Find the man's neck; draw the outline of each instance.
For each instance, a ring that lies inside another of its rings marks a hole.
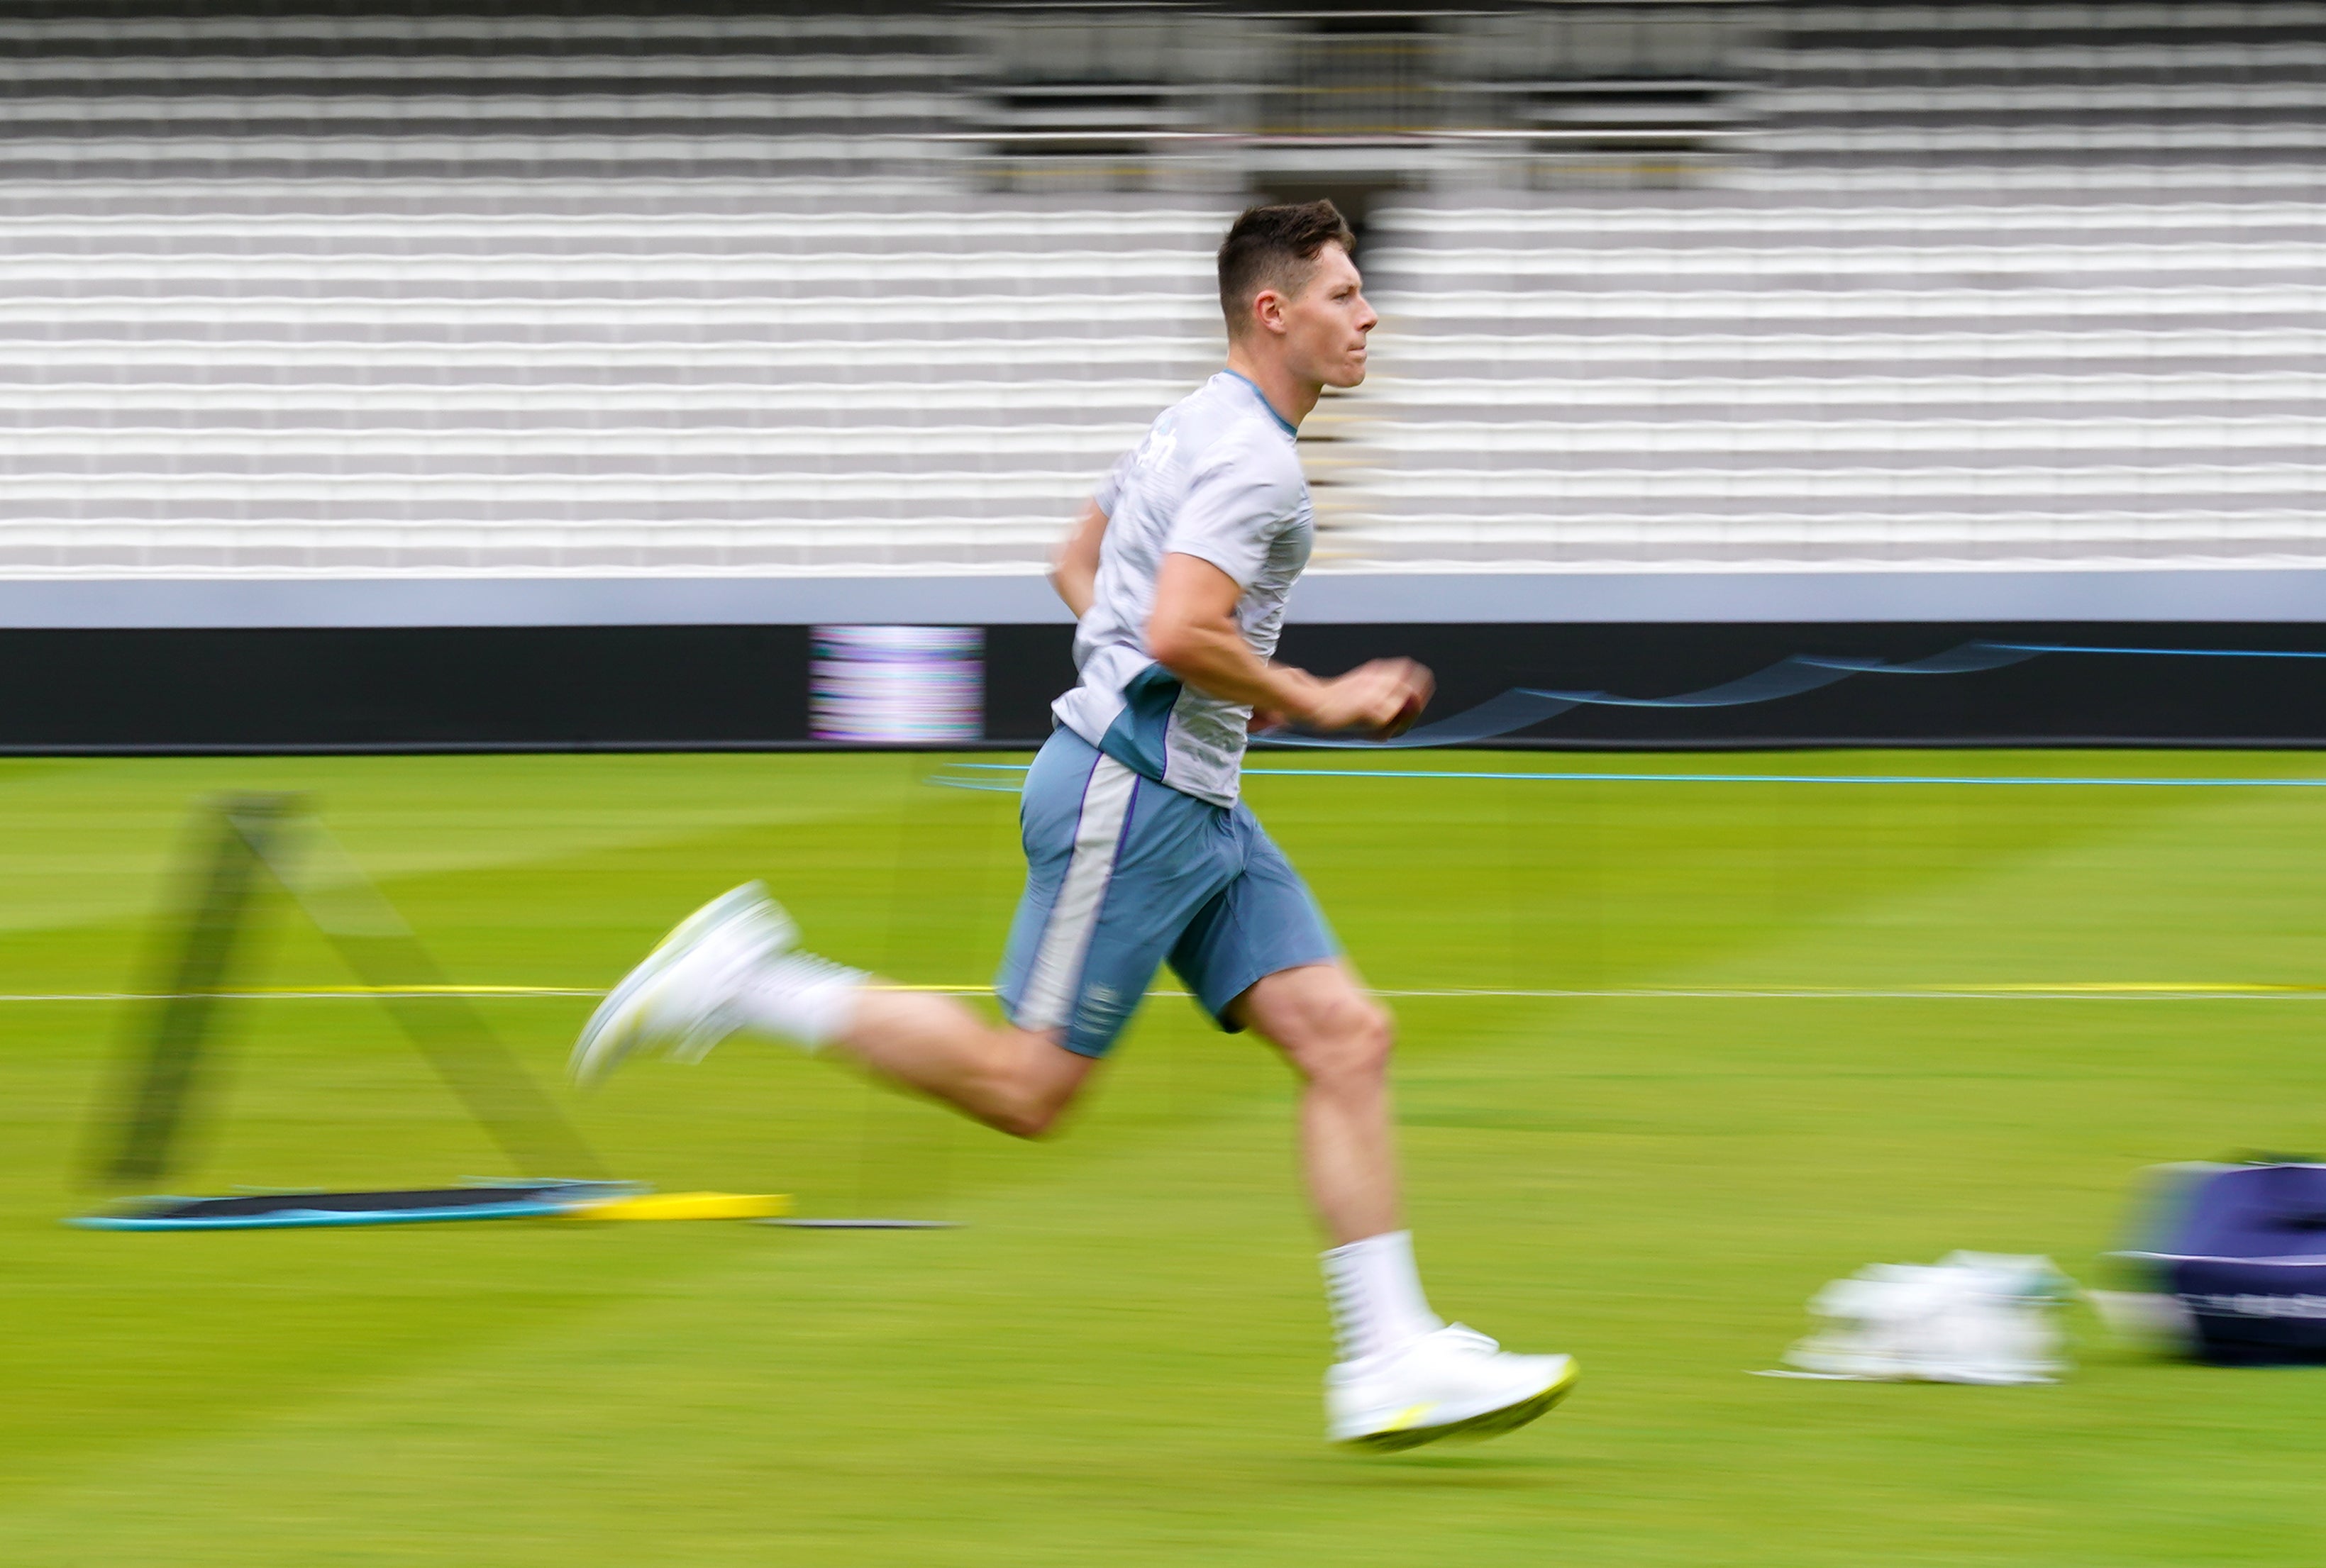
[[[1231,342],[1226,367],[1251,383],[1279,417],[1297,430],[1319,400],[1322,384],[1298,378],[1279,364],[1265,364],[1245,351],[1242,345]]]

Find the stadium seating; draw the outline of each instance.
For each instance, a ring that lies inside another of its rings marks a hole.
[[[1914,205],[1866,191],[1812,197],[1781,187],[1765,192],[1600,202],[1406,207],[1382,219],[1372,265],[1391,312],[1363,433],[1376,453],[1369,516],[1343,537],[1353,555],[1583,563],[2145,561],[2315,555],[2321,416],[2321,221],[2299,200],[2197,196],[2118,202],[2042,191],[1972,205],[1938,195]]]
[[[1306,435],[1330,565],[1616,569],[2210,563],[2326,560],[2318,502],[2326,415],[2316,26],[2326,6],[1776,6],[1680,40],[1614,6],[1410,23],[1374,105],[1465,119],[1426,131],[1211,134],[1228,114],[1314,117],[1365,48],[1291,50],[1289,22],[1249,23],[1248,57],[1097,14],[1029,32],[959,13],[599,17],[330,14],[0,22],[16,91],[0,109],[1,574],[89,576],[1027,572],[1098,472],[1218,353],[1207,253],[1246,183],[1281,182],[1288,156],[1374,182],[1365,262],[1386,320],[1369,386],[1327,403]],[[1329,79],[1307,99],[1233,90],[1261,55]]]
[[[2316,561],[2326,554],[2317,508],[2326,442],[2326,224],[2320,219],[2319,5],[1776,6],[1745,60],[1754,80],[1749,153],[1713,181],[1666,190],[1447,193],[1380,217],[1369,266],[1390,317],[1358,435],[1366,494],[1335,544],[1347,560],[1605,567],[2084,566]]]
[[[984,199],[935,168],[970,109],[960,27],[937,16],[470,17],[450,14],[0,22],[19,91],[0,111],[0,443],[14,481],[0,499],[0,571],[14,574],[650,573],[1010,567],[1035,561],[1093,477],[1204,363],[1207,246],[1218,206]]]
[[[653,181],[299,182],[247,179],[151,210],[145,190],[79,183],[5,199],[7,301],[0,305],[0,441],[15,481],[0,498],[0,567],[11,571],[641,571],[1019,565],[1037,560],[1093,478],[1203,365],[1212,307],[1205,255],[1217,215],[1196,209],[1000,207],[919,184]]]

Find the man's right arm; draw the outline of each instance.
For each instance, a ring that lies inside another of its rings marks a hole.
[[[1233,617],[1243,590],[1229,574],[1201,556],[1176,552],[1166,555],[1158,576],[1156,598],[1146,632],[1149,655],[1184,682],[1212,696],[1286,717],[1310,729],[1384,735],[1398,733],[1417,716],[1434,687],[1428,671],[1409,660],[1375,660],[1329,682],[1298,669],[1264,661],[1251,651]]]

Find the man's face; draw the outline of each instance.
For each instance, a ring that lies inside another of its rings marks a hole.
[[[1281,306],[1286,367],[1302,378],[1343,389],[1357,386],[1365,378],[1367,361],[1367,336],[1379,319],[1363,296],[1360,274],[1344,249],[1336,244],[1321,248],[1307,284]]]

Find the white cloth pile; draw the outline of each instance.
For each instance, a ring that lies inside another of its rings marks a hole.
[[[2057,1315],[2076,1287],[2044,1257],[1957,1251],[1934,1266],[1877,1264],[1827,1285],[1810,1302],[1810,1311],[1825,1324],[1793,1345],[1783,1359],[1798,1370],[1772,1375],[1864,1380],[1906,1380],[1994,1385],[2052,1383],[2068,1367]]]

